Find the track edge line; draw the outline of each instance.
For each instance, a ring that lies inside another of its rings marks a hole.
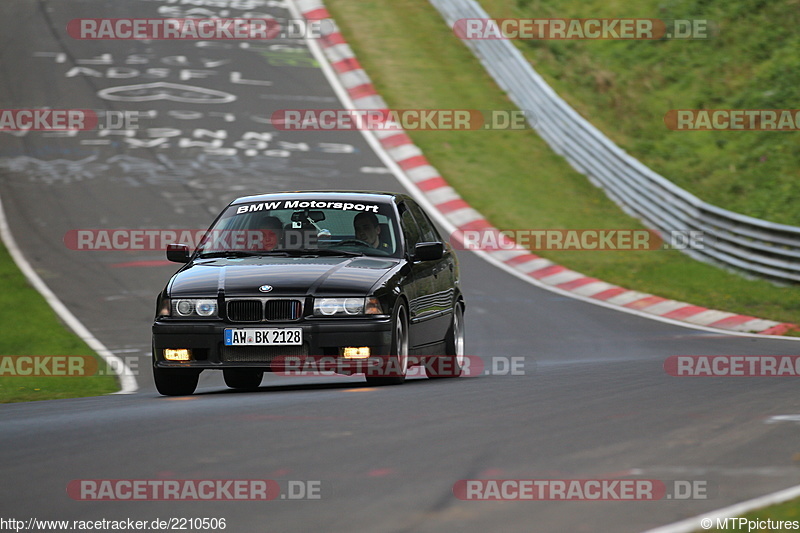
[[[785,502],[800,496],[800,484],[785,489],[748,500],[673,523],[644,531],[643,533],[689,533],[708,528],[702,528],[700,521],[704,519],[711,519],[715,528],[717,518],[734,518],[753,510]]]
[[[132,394],[138,390],[138,384],[127,364],[120,358],[112,353],[102,342],[98,340],[52,291],[44,282],[24,256],[12,234],[6,218],[4,208],[0,197],[0,238],[4,243],[16,265],[28,281],[40,294],[64,323],[111,367],[119,381],[120,390],[111,394]]]

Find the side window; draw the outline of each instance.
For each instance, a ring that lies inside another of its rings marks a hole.
[[[441,239],[428,217],[416,203],[408,202],[408,205],[418,224],[420,231],[420,242],[432,242],[441,241]]]
[[[418,242],[422,242],[420,239],[420,232],[418,227],[410,210],[404,205],[400,205],[402,213],[400,217],[400,221],[406,245],[406,249],[409,253],[413,253],[414,248]]]

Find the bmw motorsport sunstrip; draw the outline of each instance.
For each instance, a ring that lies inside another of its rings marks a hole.
[[[428,377],[459,377],[464,363],[464,301],[461,289],[457,256],[422,209],[410,196],[394,193],[308,191],[240,197],[223,210],[193,253],[187,245],[169,245],[167,258],[183,264],[158,296],[153,333],[153,371],[156,388],[163,395],[193,394],[202,370],[222,369],[225,384],[234,389],[251,389],[259,387],[265,372],[283,372],[310,367],[342,374],[364,374],[371,385],[402,384],[411,365],[423,365]]]

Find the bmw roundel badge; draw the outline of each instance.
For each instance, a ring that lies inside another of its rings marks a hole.
[[[270,285],[263,285],[259,287],[259,291],[264,293],[272,291],[273,287]]]

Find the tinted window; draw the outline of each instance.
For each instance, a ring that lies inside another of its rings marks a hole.
[[[215,239],[213,246],[201,245],[203,251],[219,251],[229,245],[231,249],[250,249],[254,243],[268,250],[299,248],[328,248],[333,247],[373,255],[400,256],[398,226],[391,204],[364,204],[339,200],[329,200],[323,197],[312,200],[307,199],[299,200],[292,199],[270,200],[230,206],[217,221],[209,234]],[[356,225],[364,226],[365,219],[373,228],[376,224],[380,229],[367,233],[377,246],[366,246],[354,240],[369,240],[363,233],[357,236]]]
[[[441,241],[441,239],[427,215],[424,213],[419,205],[413,202],[407,202],[411,211],[412,212],[420,230],[420,242],[432,242]]]
[[[406,249],[409,253],[413,253],[414,248],[418,242],[422,242],[420,239],[420,231],[414,218],[410,210],[409,210],[403,205],[401,208],[401,225],[406,245]]]

